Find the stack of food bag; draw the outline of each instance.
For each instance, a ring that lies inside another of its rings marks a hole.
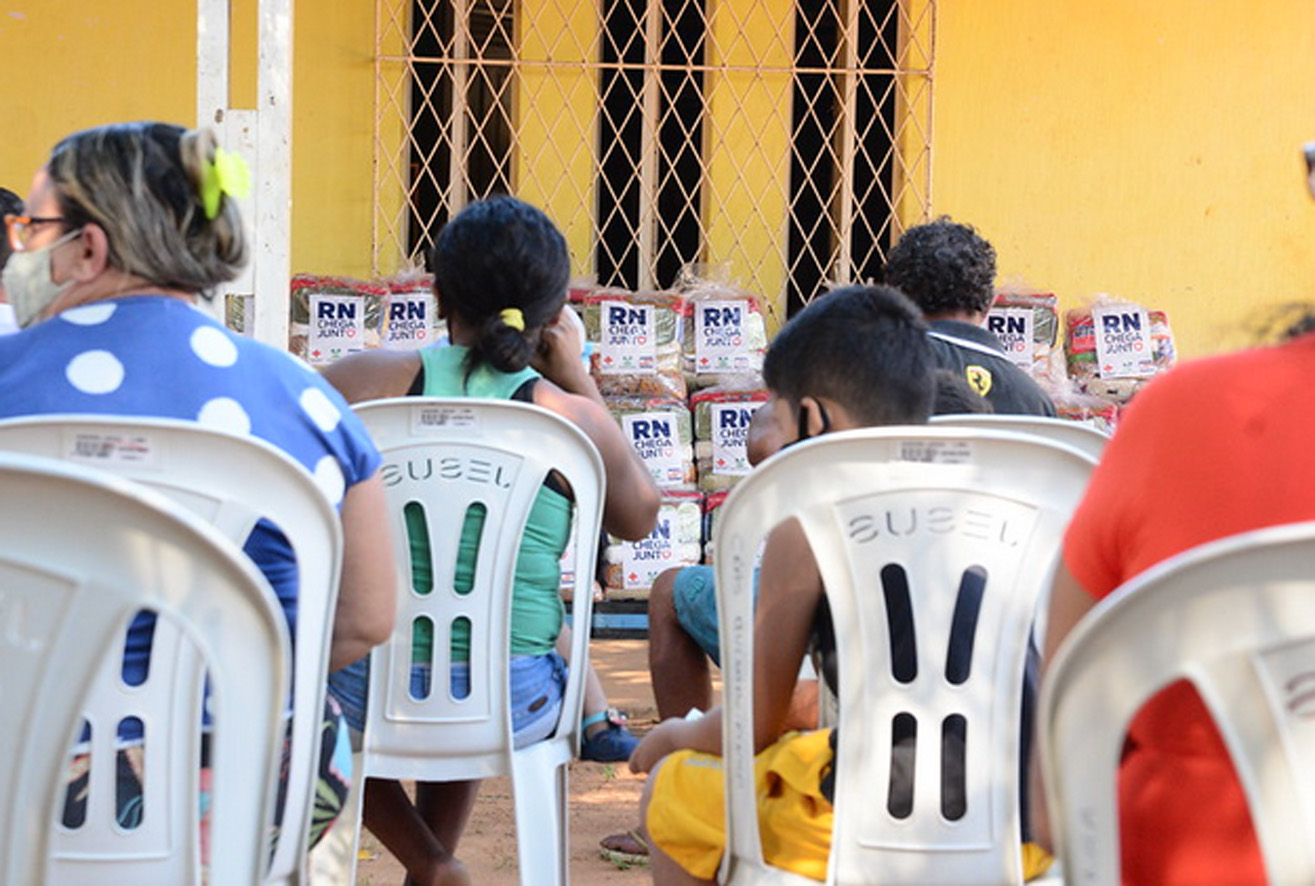
[[[760,376],[767,332],[759,298],[732,287],[687,277],[676,292],[632,292],[614,288],[571,287],[568,300],[584,319],[592,374],[627,440],[647,466],[665,496],[656,530],[637,543],[609,536],[604,553],[607,599],[645,599],[655,577],[666,569],[699,563],[703,558],[702,493],[725,491],[748,472],[747,428],[754,409],[767,398]]]
[[[360,280],[348,277],[298,274],[291,281],[288,350],[314,366],[327,365],[350,353],[370,348],[412,349],[424,346],[442,338],[441,329],[437,323],[431,276],[408,274],[370,280]],[[229,327],[249,332],[248,305],[229,305]]]

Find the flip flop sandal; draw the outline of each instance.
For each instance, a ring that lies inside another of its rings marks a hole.
[[[649,865],[649,846],[644,837],[634,829],[623,832],[606,836],[600,842],[600,853],[602,857],[623,869]]]

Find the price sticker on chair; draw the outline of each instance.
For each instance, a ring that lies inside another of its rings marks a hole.
[[[75,431],[64,435],[64,458],[69,461],[103,465],[121,465],[152,466],[157,464],[159,453],[150,436],[142,434],[122,434],[86,431]]]
[[[475,410],[467,406],[422,406],[412,410],[412,432],[419,432],[442,430],[450,428],[472,429],[478,426],[478,418]]]
[[[936,464],[972,464],[975,460],[973,444],[969,441],[959,440],[905,440],[900,442],[898,457],[900,461]]]

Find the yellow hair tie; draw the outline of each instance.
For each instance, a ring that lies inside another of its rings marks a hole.
[[[524,315],[519,308],[509,308],[501,311],[499,316],[506,325],[522,333],[525,329]]]
[[[221,195],[229,195],[240,198],[246,198],[250,191],[250,173],[245,161],[240,154],[216,147],[214,159],[204,166],[202,176],[200,193],[205,217],[209,220],[216,218],[219,213]]]

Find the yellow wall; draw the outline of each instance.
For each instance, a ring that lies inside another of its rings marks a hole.
[[[589,3],[522,3],[522,19],[518,24],[519,57],[530,64],[523,68],[516,99],[517,126],[514,192],[521,198],[544,208],[560,227],[567,239],[577,273],[592,264],[595,195],[592,152],[575,147],[581,133],[594,134],[599,99],[595,74],[584,66],[598,56],[598,13]],[[550,61],[565,65],[558,69],[536,64]]]
[[[726,72],[707,74],[708,110],[704,146],[708,175],[703,211],[707,232],[706,262],[728,265],[731,280],[767,298],[773,328],[784,316],[791,120],[790,109],[792,80],[787,71],[792,62],[793,5],[785,0],[728,0],[709,4],[713,37],[708,43],[708,64],[730,66]],[[772,70],[760,73],[749,70],[755,62]]]
[[[194,4],[143,0],[10,0],[0,18],[0,56],[14,72],[0,100],[0,184],[25,195],[34,172],[60,137],[78,129],[116,121],[151,118],[191,125],[195,123],[196,29]],[[360,0],[305,0],[295,5],[292,270],[367,275],[370,271],[372,183],[374,4]],[[236,106],[249,108],[254,100],[255,0],[233,0],[236,53],[232,83]]]
[[[1057,292],[1069,307],[1104,291],[1168,310],[1181,355],[1193,356],[1240,344],[1237,326],[1246,312],[1270,302],[1315,296],[1315,205],[1306,192],[1299,149],[1315,136],[1315,36],[1309,0],[1154,0],[939,0],[935,85],[933,211],[973,223],[997,246],[1002,281],[1015,280]]]
[[[10,0],[0,18],[0,53],[10,73],[0,103],[0,184],[25,195],[35,170],[43,163],[51,147],[61,136],[82,128],[121,120],[153,118],[191,123],[195,116],[195,10],[190,4],[161,3],[150,0],[119,0],[115,3],[72,0]]]
[[[938,0],[932,163],[932,210],[976,224],[999,249],[1001,280],[1054,290],[1071,307],[1104,291],[1168,310],[1183,355],[1201,354],[1241,342],[1236,327],[1249,311],[1266,303],[1315,295],[1315,205],[1304,190],[1299,148],[1315,136],[1315,29],[1308,24],[1308,0],[1155,0]],[[154,0],[10,0],[0,22],[0,54],[18,76],[0,97],[0,183],[23,192],[54,141],[69,131],[106,122],[150,117],[188,123],[195,118],[195,6]],[[365,0],[301,0],[295,19],[293,270],[364,275],[371,271],[374,4]],[[710,134],[711,156],[709,258],[738,249],[760,258],[780,242],[770,219],[728,235],[735,207],[717,170],[748,134],[732,119]],[[239,107],[253,99],[254,0],[234,0],[239,55],[233,85]],[[574,187],[541,196],[545,203],[582,197],[579,168],[564,174]],[[521,133],[536,144],[552,137],[556,118],[544,118]],[[577,121],[589,90],[581,89],[566,102]],[[586,237],[568,222],[579,261]],[[715,83],[717,102],[735,87]],[[780,170],[762,168],[762,181],[777,179]]]

